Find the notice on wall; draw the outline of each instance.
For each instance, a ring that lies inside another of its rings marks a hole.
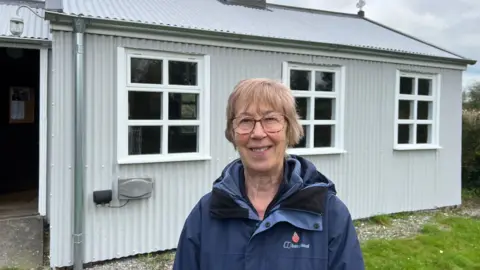
[[[11,102],[11,119],[14,120],[24,120],[25,116],[25,102],[23,101],[17,101],[15,100]]]
[[[34,104],[35,104],[34,100],[33,89],[26,87],[10,87],[10,123],[30,123],[34,122]]]

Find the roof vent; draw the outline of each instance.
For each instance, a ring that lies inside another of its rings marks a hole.
[[[265,0],[221,0],[221,2],[232,5],[239,5],[248,7],[265,9],[267,5],[267,1]]]

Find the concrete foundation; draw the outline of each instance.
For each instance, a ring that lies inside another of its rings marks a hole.
[[[43,266],[43,247],[44,222],[42,217],[38,216],[25,216],[23,217],[4,218],[0,219],[0,269],[4,267],[15,267],[21,269],[36,269]]]

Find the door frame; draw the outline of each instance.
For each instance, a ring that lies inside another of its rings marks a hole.
[[[9,39],[9,42],[0,42],[0,47],[18,48],[27,49],[34,49],[39,50],[39,119],[39,153],[38,160],[39,160],[38,167],[39,171],[38,188],[38,214],[42,216],[47,216],[47,188],[48,190],[47,178],[48,168],[47,170],[48,148],[48,90],[48,79],[49,75],[48,71],[49,63],[49,56],[50,44],[45,45],[45,43],[41,44],[22,43],[22,40],[16,40],[12,42]]]

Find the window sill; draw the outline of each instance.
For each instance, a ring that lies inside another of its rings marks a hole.
[[[291,148],[286,150],[288,154],[299,155],[329,155],[342,154],[346,153],[346,151],[341,149],[335,148]]]
[[[424,150],[435,150],[442,149],[442,147],[438,145],[428,144],[421,144],[417,145],[413,144],[406,144],[404,145],[395,145],[393,148],[394,150],[399,151],[405,151]]]
[[[149,155],[129,156],[124,158],[118,159],[118,164],[122,165],[129,164],[136,164],[157,163],[175,162],[194,161],[204,161],[211,160],[211,156],[207,155],[195,154],[169,154],[167,155]]]

